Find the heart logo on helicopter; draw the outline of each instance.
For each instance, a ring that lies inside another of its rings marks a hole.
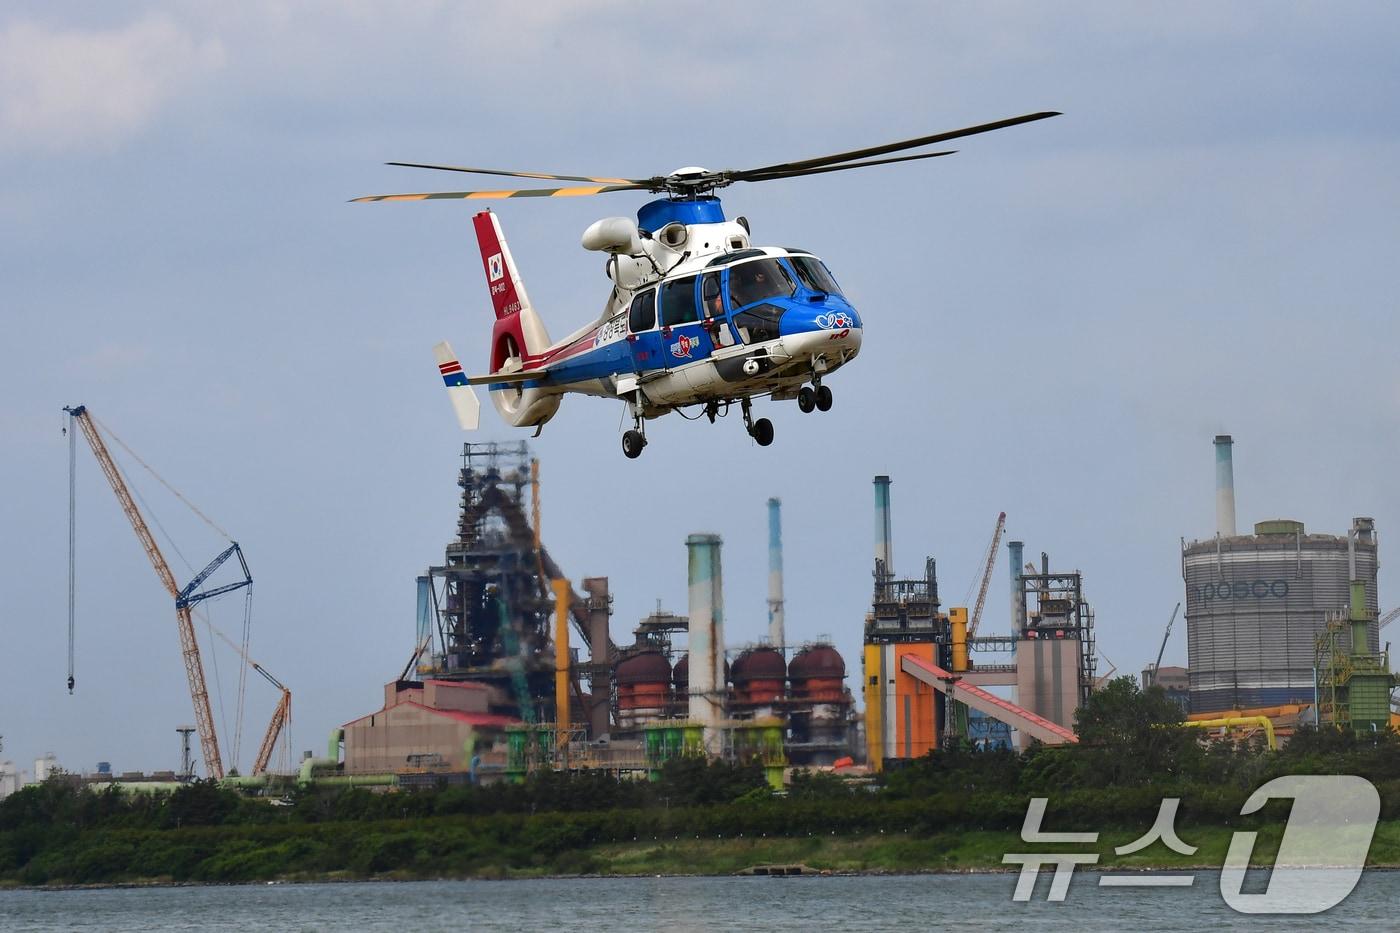
[[[699,347],[700,342],[697,337],[691,337],[687,335],[681,335],[678,341],[670,346],[670,351],[673,356],[677,358],[689,358],[694,350]]]
[[[824,329],[836,330],[857,326],[853,316],[843,311],[838,311],[819,315],[814,319],[817,326]]]

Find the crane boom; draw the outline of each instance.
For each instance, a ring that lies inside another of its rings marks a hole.
[[[997,554],[997,549],[1004,531],[1006,512],[1000,512],[985,564],[985,568],[977,600],[968,625],[967,634],[969,638],[975,636],[985,603]]]
[[[82,431],[158,576],[172,599],[177,601],[177,621],[184,663],[207,773],[212,779],[223,778],[223,768],[189,604],[181,604],[181,589],[136,505],[122,476],[83,405],[64,409]]]
[[[251,774],[255,776],[265,772],[277,740],[290,716],[291,692],[283,686],[281,698],[275,710],[253,765]]]
[[[1152,668],[1152,684],[1155,685],[1157,681],[1157,675],[1167,642],[1171,632],[1174,621],[1181,607],[1181,603],[1179,601],[1175,607],[1167,625],[1157,658]]]

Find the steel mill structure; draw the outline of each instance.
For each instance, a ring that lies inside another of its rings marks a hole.
[[[856,725],[844,659],[829,642],[815,640],[790,649],[785,643],[780,502],[768,501],[769,553],[766,642],[731,649],[726,640],[721,538],[716,534],[694,533],[685,542],[688,567],[688,615],[658,611],[636,625],[631,644],[619,647],[608,635],[612,604],[607,577],[589,577],[575,593],[541,541],[540,471],[525,445],[464,444],[458,483],[462,490],[456,532],[441,561],[417,579],[417,629],[413,654],[397,678],[384,686],[384,706],[332,732],[325,757],[307,757],[302,769],[308,778],[384,786],[522,779],[537,769],[595,769],[654,776],[669,758],[688,755],[761,762],[776,786],[790,766],[829,766],[852,757]],[[587,656],[570,644],[577,638]]]
[[[1373,519],[1355,517],[1348,532],[1340,535],[1309,533],[1301,522],[1284,519],[1256,522],[1252,534],[1236,533],[1233,438],[1223,435],[1215,437],[1217,525],[1215,536],[1182,544],[1181,569],[1186,591],[1185,605],[1188,646],[1190,709],[1193,718],[1216,716],[1225,711],[1251,712],[1312,707],[1303,717],[1366,731],[1389,725],[1389,695],[1392,684],[1388,658],[1379,645],[1377,574],[1378,548]]]
[[[761,759],[778,780],[783,766],[828,766],[852,754],[854,729],[853,698],[845,684],[846,662],[832,645],[821,640],[800,646],[788,661],[784,645],[766,643],[739,648],[730,663],[725,645],[721,538],[713,534],[691,534],[686,542],[689,570],[689,604],[687,617],[659,611],[640,622],[616,669],[618,721],[612,743],[640,741],[648,769],[652,771],[667,757],[698,752],[712,757]],[[781,606],[781,555],[770,561],[770,623],[775,603]],[[770,500],[770,541],[779,541],[777,500]],[[683,632],[688,646],[683,654],[674,651],[673,638]]]
[[[941,609],[934,559],[925,559],[922,577],[899,578],[894,570],[890,477],[881,475],[874,478],[875,512],[873,595],[864,630],[863,677],[866,757],[870,766],[879,771],[894,762],[921,757],[943,744],[965,740],[999,745],[1007,740],[1009,728],[1017,731],[1021,745],[1033,740],[1054,744],[1077,741],[1072,730],[1075,711],[1094,683],[1095,660],[1092,611],[1084,600],[1079,573],[1052,573],[1043,554],[1041,572],[1024,573],[1020,565],[1024,544],[1010,541],[1012,633],[1004,636],[970,635],[967,608]],[[1011,655],[1010,663],[975,663],[972,653]],[[1016,701],[1009,700],[989,688],[1014,688]],[[988,720],[1002,724],[999,728],[988,727]]]

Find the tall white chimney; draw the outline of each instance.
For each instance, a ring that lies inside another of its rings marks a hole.
[[[769,642],[780,650],[785,646],[783,581],[780,502],[779,498],[769,498],[768,503],[769,544],[768,620],[768,634]]]
[[[1236,536],[1236,515],[1233,474],[1232,447],[1233,443],[1231,435],[1217,435],[1214,440],[1216,455],[1216,500],[1217,534],[1223,537]]]
[[[715,534],[692,534],[687,538],[689,597],[689,703],[688,712],[690,720],[704,725],[704,741],[708,755],[718,755],[722,749],[721,727],[727,691],[723,629],[721,538]]]
[[[890,500],[890,477],[886,475],[878,475],[874,478],[875,496],[875,551],[877,583],[893,578],[892,547],[892,534]]]

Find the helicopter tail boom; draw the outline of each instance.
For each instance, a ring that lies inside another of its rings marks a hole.
[[[551,345],[547,331],[530,302],[497,218],[491,211],[484,211],[474,216],[473,223],[496,318],[491,337],[489,382],[492,404],[506,421],[515,426],[542,426],[558,409],[560,398],[558,393],[527,384],[544,373],[537,365]]]

